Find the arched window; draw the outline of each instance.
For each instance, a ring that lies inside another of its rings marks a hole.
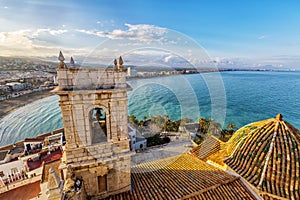
[[[92,144],[100,143],[103,142],[107,142],[107,140],[106,115],[105,110],[102,108],[93,108],[90,114],[90,120],[91,128],[92,136],[91,134],[92,140]]]

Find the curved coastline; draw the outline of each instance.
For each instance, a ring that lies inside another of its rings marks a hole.
[[[226,112],[226,119],[225,124],[234,123],[237,128],[249,123],[254,119],[258,120],[272,116],[275,114],[282,113],[287,121],[291,121],[296,127],[300,127],[299,121],[297,121],[300,105],[299,101],[295,101],[300,93],[299,92],[300,85],[299,72],[293,73],[279,72],[281,73],[269,72],[264,72],[260,73],[256,72],[224,72],[222,75],[226,92],[227,103]],[[5,119],[3,126],[0,126],[0,133],[6,133],[2,138],[0,137],[0,141],[19,141],[24,134],[28,137],[33,137],[37,134],[48,132],[62,127],[60,111],[57,104],[58,98],[52,95],[48,92],[44,91],[46,96],[43,97],[36,93],[32,97],[26,97],[24,102],[22,100],[19,108],[14,110],[0,120]],[[155,90],[158,95],[144,95],[147,88],[142,88],[139,90],[134,90],[131,94],[131,101],[129,101],[129,113],[141,118],[146,114],[167,113],[171,119],[176,119],[181,116],[194,116],[196,107],[191,106],[185,109],[185,113],[177,112],[183,109],[176,107],[179,103],[174,100],[182,98],[187,102],[187,105],[192,105],[190,97],[186,95],[186,91],[183,87],[180,91],[176,91],[164,90],[169,87],[160,87],[161,90],[156,90],[158,85],[164,86],[164,81],[160,84],[152,84],[153,80],[135,80],[131,82],[133,88],[137,88],[140,85],[150,85],[151,91]],[[197,75],[185,76],[194,90],[198,92],[197,101],[201,116],[208,118],[210,117],[210,107],[209,94],[203,82],[199,79]],[[170,77],[167,81],[170,84],[175,86],[178,80]],[[37,103],[27,106],[29,102],[38,100]],[[160,78],[153,82],[159,83]],[[164,91],[169,91],[167,96]],[[288,90],[290,95],[285,95]],[[173,98],[175,93],[178,98]],[[148,81],[151,84],[143,84]],[[255,99],[255,101],[249,101],[249,99]],[[173,97],[171,102],[169,97]],[[133,102],[143,102],[137,104]],[[31,112],[27,113],[29,109]]]
[[[21,107],[38,100],[52,95],[54,95],[49,92],[53,89],[49,89],[41,91],[36,91],[31,93],[25,94],[21,96],[14,98],[8,99],[0,102],[0,119],[4,117],[15,110]]]

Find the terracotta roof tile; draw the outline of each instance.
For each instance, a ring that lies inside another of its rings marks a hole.
[[[198,146],[194,148],[191,150],[190,151],[191,154],[199,158],[204,161],[210,160],[216,162],[217,164],[224,165],[223,160],[223,156],[222,151],[224,148],[225,143],[221,141],[215,137],[214,136],[210,136]]]
[[[241,144],[241,143],[245,137],[246,137],[255,130],[262,128],[268,124],[272,122],[272,120],[268,119],[269,120],[265,120],[257,122],[250,123],[236,131],[229,140],[230,141],[226,142],[226,147],[224,150],[224,157],[230,156]]]
[[[300,184],[300,170],[299,166],[300,154],[300,134],[298,130],[288,123],[281,120],[281,116],[269,120],[262,127],[256,128],[243,139],[240,143],[240,147],[234,152],[230,158],[225,161],[230,167],[259,189],[264,192],[285,198],[294,199],[300,199],[300,192],[299,188]]]
[[[131,171],[132,189],[131,191],[108,197],[107,199],[164,199],[176,199],[180,198],[185,199],[217,199],[225,195],[227,197],[233,199],[240,199],[241,197],[245,197],[245,199],[255,199],[249,190],[243,184],[240,179],[206,163],[197,158],[192,155],[186,154],[181,155],[142,164],[132,167]]]
[[[26,200],[31,199],[37,196],[38,196],[41,191],[40,186],[40,181],[36,181],[38,182],[30,183],[28,184],[17,188],[4,193],[0,194],[0,199],[7,200]]]

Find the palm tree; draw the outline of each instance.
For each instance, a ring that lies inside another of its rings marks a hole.
[[[227,127],[230,131],[231,135],[235,130],[234,131],[235,128],[235,124],[231,123],[230,122],[227,126]]]
[[[138,123],[138,119],[137,121],[136,116],[132,115],[130,115],[129,118],[129,123],[135,125],[133,124],[137,125]]]
[[[199,120],[199,125],[200,133],[206,134],[208,127],[208,120],[204,119],[206,118],[200,117]]]
[[[234,130],[235,126],[235,124],[231,123],[230,122],[227,126],[227,128],[231,129],[229,130]]]

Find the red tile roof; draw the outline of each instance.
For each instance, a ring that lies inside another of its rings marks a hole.
[[[28,200],[38,196],[41,191],[40,186],[40,181],[36,181],[38,182],[31,183],[17,188],[4,193],[0,194],[0,199],[7,200]]]
[[[136,200],[145,199],[179,199],[177,198],[186,199],[217,199],[221,197],[225,197],[228,199],[256,199],[241,181],[239,177],[236,177],[214,167],[189,154],[184,154],[160,160],[142,164],[132,167],[131,172],[132,191],[123,193],[108,197],[107,199],[138,199]]]
[[[56,149],[58,150],[53,151],[49,156],[48,151],[40,152],[40,158],[36,161],[32,161],[28,159],[27,162],[28,167],[29,171],[36,169],[40,167],[41,167],[43,162],[49,162],[55,160],[57,160],[61,158],[63,153],[61,149]]]

